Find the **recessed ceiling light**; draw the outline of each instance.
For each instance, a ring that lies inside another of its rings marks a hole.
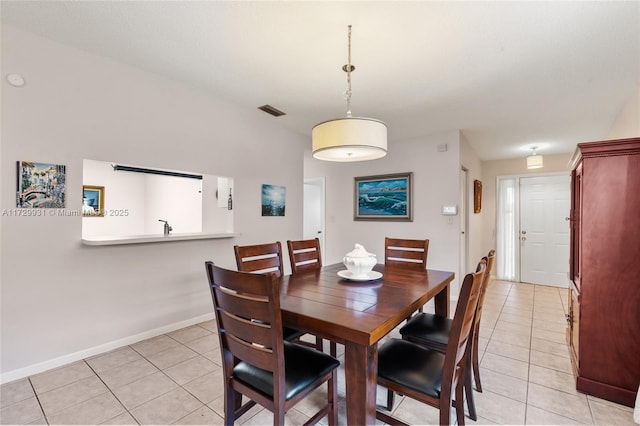
[[[6,78],[10,85],[14,86],[15,87],[21,87],[25,85],[25,81],[23,77],[21,75],[17,74],[7,74]]]

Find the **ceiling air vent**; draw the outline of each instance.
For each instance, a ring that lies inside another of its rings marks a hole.
[[[277,117],[287,114],[270,105],[266,104],[257,108],[273,116]]]

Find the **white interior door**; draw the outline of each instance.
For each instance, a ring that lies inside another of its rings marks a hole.
[[[550,176],[524,177],[520,178],[520,278],[522,282],[564,287],[568,287],[569,253],[569,223],[565,218],[569,215],[570,207],[570,176],[566,175]]]
[[[325,249],[325,201],[324,178],[309,178],[304,180],[303,216],[303,239],[308,239],[319,238],[320,242],[322,256],[326,260]]]

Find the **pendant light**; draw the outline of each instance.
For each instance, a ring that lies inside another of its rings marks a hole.
[[[543,166],[543,156],[539,155],[536,154],[536,152],[537,146],[531,147],[532,151],[532,155],[528,156],[526,160],[528,169],[533,169],[542,168]]]
[[[351,63],[351,25],[348,25],[348,63],[341,68],[347,73],[347,90],[345,95],[347,103],[346,117],[334,119],[317,124],[312,130],[312,145],[313,157],[320,160],[340,162],[351,162],[377,159],[385,156],[387,152],[387,127],[385,123],[376,119],[357,117],[352,117],[351,108],[351,73],[356,69]]]

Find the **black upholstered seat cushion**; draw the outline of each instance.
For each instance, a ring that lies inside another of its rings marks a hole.
[[[285,399],[288,400],[296,395],[317,379],[339,366],[338,360],[320,351],[285,341],[284,345],[285,359]],[[273,373],[258,368],[244,362],[239,362],[234,369],[234,376],[238,379],[268,395],[273,397]]]
[[[426,344],[431,343],[447,346],[450,332],[452,323],[451,319],[442,316],[426,313],[420,313],[415,315],[400,329],[400,333],[404,339]]]
[[[305,333],[298,330],[283,326],[283,339],[286,341],[290,341],[295,339],[305,334]]]
[[[391,339],[379,348],[378,357],[378,377],[396,383],[401,386],[417,391],[436,398],[440,397],[442,381],[442,371],[445,360],[444,354],[438,352],[408,341],[396,339]]]

